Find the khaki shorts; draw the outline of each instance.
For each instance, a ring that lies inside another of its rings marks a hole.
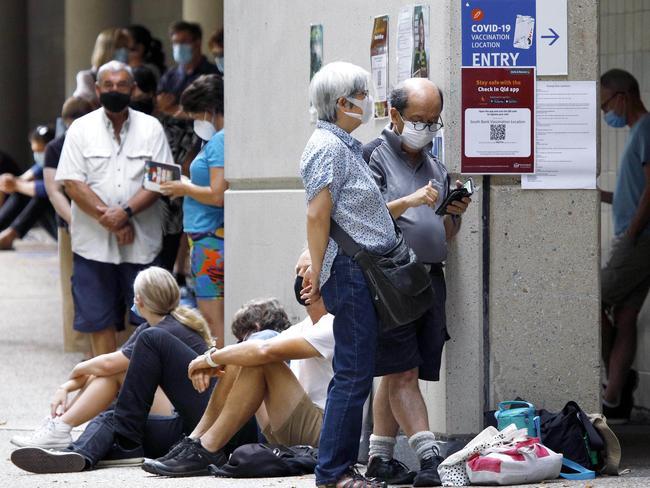
[[[628,308],[641,309],[650,288],[650,235],[639,236],[635,244],[626,236],[616,237],[613,242],[611,254],[608,262],[602,271],[602,302],[609,306],[624,306]]]
[[[321,408],[314,404],[309,397],[305,394],[283,426],[273,432],[270,425],[269,425],[262,431],[269,443],[287,446],[302,445],[309,445],[313,447],[318,447],[324,412]]]

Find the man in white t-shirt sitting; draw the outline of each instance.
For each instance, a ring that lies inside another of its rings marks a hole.
[[[328,386],[333,375],[332,360],[334,349],[333,316],[326,312],[322,299],[306,307],[308,317],[271,339],[264,341],[251,340],[221,349],[213,348],[189,363],[188,372],[197,391],[207,390],[212,376],[222,376],[215,391],[220,390],[221,394],[213,393],[202,419],[188,438],[160,459],[144,461],[143,469],[149,473],[167,476],[186,476],[206,474],[208,465],[222,466],[228,460],[222,450],[230,439],[252,415],[256,415],[259,426],[270,443],[285,445],[305,445],[318,446]],[[296,296],[299,301],[303,277],[297,277],[295,286]],[[289,367],[286,362],[291,359]]]

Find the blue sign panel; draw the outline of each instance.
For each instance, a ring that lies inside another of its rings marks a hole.
[[[535,0],[461,0],[462,8],[462,67],[536,67],[535,14],[536,9]]]

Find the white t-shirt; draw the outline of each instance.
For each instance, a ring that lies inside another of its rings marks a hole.
[[[301,337],[311,344],[323,357],[295,360],[290,361],[290,368],[313,403],[324,410],[327,397],[328,386],[333,376],[332,362],[334,351],[333,321],[334,315],[326,314],[314,325],[309,317],[279,334],[278,338],[288,338]]]

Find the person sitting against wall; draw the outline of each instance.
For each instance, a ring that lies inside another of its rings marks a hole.
[[[43,170],[46,145],[54,139],[54,130],[46,125],[40,125],[30,132],[29,139],[33,156],[33,164],[28,171],[17,177],[10,173],[0,174],[0,192],[10,195],[0,209],[0,250],[12,249],[14,241],[18,238],[22,238],[37,222],[56,240],[57,234],[54,212],[47,195],[43,178]]]
[[[27,435],[16,435],[10,440],[13,444],[22,447],[34,447],[60,449],[65,448],[72,443],[71,430],[94,418],[107,408],[117,396],[132,358],[136,340],[140,334],[152,327],[165,331],[175,337],[187,347],[201,354],[212,342],[206,322],[198,313],[179,305],[180,293],[175,281],[170,273],[158,267],[151,267],[139,272],[134,282],[134,309],[146,321],[138,327],[119,351],[101,355],[79,363],[72,370],[68,379],[55,392],[50,405],[50,414],[39,428]],[[161,390],[157,389],[157,399],[150,408],[151,413],[170,413],[169,404]],[[80,393],[70,401],[69,395],[76,391]],[[21,459],[26,456],[25,452],[19,452],[15,454]]]
[[[214,390],[206,410],[196,428],[184,441],[186,449],[177,449],[156,460],[145,461],[142,467],[147,472],[163,476],[184,476],[208,474],[210,465],[218,468],[226,464],[228,451],[225,449],[231,438],[253,414],[269,444],[296,445],[318,446],[327,394],[327,386],[333,377],[332,362],[334,351],[333,316],[328,314],[321,299],[307,305],[300,297],[303,277],[298,275],[294,283],[294,292],[299,303],[306,307],[307,317],[270,340],[249,342],[212,350],[192,360],[187,369],[197,391],[205,390],[213,376],[220,376],[220,387]]]
[[[182,93],[181,102],[183,109],[194,121],[194,131],[205,143],[201,150],[190,166],[190,179],[168,182],[161,185],[161,193],[166,196],[176,198],[183,197],[183,227],[189,238],[190,250],[191,274],[194,281],[194,291],[199,309],[208,322],[218,345],[223,348],[224,325],[224,196],[227,186],[224,175],[224,99],[222,79],[216,75],[206,75],[198,78]]]
[[[91,421],[80,437],[63,451],[57,452],[34,446],[13,451],[11,460],[20,468],[35,473],[56,473],[80,471],[98,466],[136,465],[142,463],[144,456],[156,458],[169,451],[173,452],[186,445],[183,437],[195,429],[212,395],[219,395],[229,387],[225,380],[210,381],[206,389],[197,392],[187,374],[187,364],[206,348],[205,342],[197,343],[194,347],[173,331],[158,326],[145,329],[129,344],[130,360],[117,400],[113,406]],[[233,333],[240,342],[247,340],[258,342],[273,338],[290,324],[285,311],[274,298],[249,301],[234,316],[232,326]],[[230,452],[240,445],[257,441],[257,426],[252,418],[228,444],[227,451]],[[171,400],[176,412],[174,416],[151,416],[152,406],[156,404],[157,391],[161,390]],[[179,304],[179,292],[171,274],[159,268],[157,273],[164,275],[167,288],[174,291],[172,304]],[[139,301],[138,308],[146,317],[159,319],[163,313]],[[202,320],[203,330],[208,328]]]
[[[102,31],[97,37],[91,57],[91,68],[84,70],[78,72],[76,76],[76,89],[71,96],[83,98],[93,104],[94,109],[99,106],[99,99],[95,90],[95,86],[97,79],[97,74],[100,67],[112,60],[116,60],[124,63],[128,63],[128,56],[129,36],[127,31],[122,28],[109,28]]]

